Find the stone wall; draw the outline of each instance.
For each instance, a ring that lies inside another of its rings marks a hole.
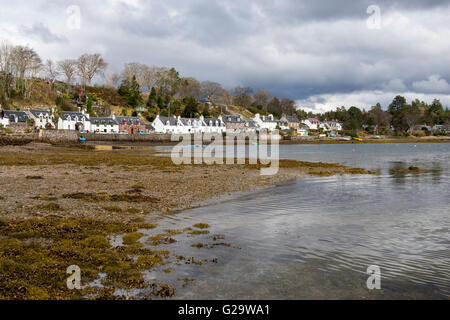
[[[79,142],[78,132],[70,130],[40,130],[38,137],[38,140],[44,142],[55,144],[64,143],[75,143]]]
[[[87,142],[93,141],[98,142],[138,142],[146,143],[144,142],[157,143],[163,143],[171,141],[171,134],[147,134],[143,135],[139,134],[132,135],[128,134],[92,134],[94,133],[82,134],[80,132],[79,136],[86,138]]]
[[[3,145],[24,145],[29,143],[37,139],[37,134],[6,134],[0,133],[0,146]]]

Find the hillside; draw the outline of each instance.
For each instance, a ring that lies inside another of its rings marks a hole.
[[[84,94],[79,100],[78,93],[79,87],[72,85],[67,86],[65,83],[57,81],[52,84],[48,81],[40,79],[33,79],[29,92],[26,97],[13,95],[8,101],[2,101],[1,108],[12,110],[21,110],[28,107],[33,108],[51,108],[55,107],[62,110],[69,111],[78,111],[77,101],[84,105],[86,101]],[[103,87],[87,87],[82,92],[93,96],[94,104],[94,108],[104,111],[99,111],[100,115],[109,115],[110,110],[120,110],[123,108],[131,108],[127,103],[123,97],[118,94],[116,89]]]
[[[127,103],[127,100],[119,94],[117,89],[110,87],[86,87],[81,97],[78,94],[80,87],[72,85],[67,86],[65,83],[58,81],[51,83],[45,80],[36,78],[32,82],[29,89],[29,93],[25,97],[12,95],[8,101],[0,101],[0,105],[3,109],[10,110],[23,110],[27,108],[41,108],[46,109],[55,108],[59,111],[78,111],[79,105],[86,106],[86,94],[92,98],[92,114],[98,116],[109,116],[113,113],[117,115],[123,114],[132,115],[135,109]],[[250,110],[246,108],[234,105],[229,106],[221,105],[211,105],[204,103],[198,103],[200,112],[207,110],[210,117],[217,117],[222,114],[240,115],[246,119],[253,118],[256,112],[264,114],[263,110]],[[143,120],[149,123],[161,110],[157,107],[153,107],[147,108],[144,103],[146,111],[141,111]],[[174,104],[172,113],[179,115],[182,109]],[[148,94],[142,94],[142,102],[148,101]]]

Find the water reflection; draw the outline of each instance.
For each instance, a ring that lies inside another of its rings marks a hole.
[[[147,276],[174,282],[181,278],[196,278],[195,282],[185,287],[178,286],[177,297],[196,299],[212,298],[233,299],[298,299],[321,298],[340,299],[363,298],[437,298],[448,299],[450,295],[450,205],[449,160],[450,144],[426,144],[415,147],[380,145],[357,146],[354,154],[346,145],[332,146],[283,146],[282,157],[310,161],[326,161],[381,170],[381,174],[374,176],[341,176],[322,178],[308,178],[247,194],[238,195],[221,203],[186,211],[161,221],[160,228],[184,228],[200,222],[211,224],[211,235],[192,236],[184,234],[176,235],[178,242],[170,246],[172,251],[185,255],[208,259],[217,258],[218,263],[210,263],[197,267],[188,265],[177,268],[170,274],[157,271]],[[371,264],[380,265],[382,273],[382,291],[369,291],[366,287],[366,269]],[[210,236],[221,233],[232,247],[192,248],[191,244],[199,242],[210,244],[214,241]],[[419,171],[407,170],[411,166],[419,167]]]

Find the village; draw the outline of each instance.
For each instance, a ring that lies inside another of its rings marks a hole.
[[[26,110],[0,110],[0,126],[11,131],[40,130],[67,130],[83,133],[106,134],[166,134],[225,133],[259,133],[260,131],[271,132],[278,130],[286,135],[305,137],[311,132],[320,132],[324,135],[333,136],[343,130],[342,124],[334,121],[328,121],[322,122],[315,118],[300,120],[296,117],[283,115],[280,119],[275,119],[273,115],[266,116],[257,114],[252,118],[246,119],[241,115],[221,115],[216,118],[206,118],[202,116],[195,118],[185,118],[175,115],[171,117],[157,115],[152,124],[147,124],[142,118],[141,113],[134,116],[117,116],[113,113],[108,117],[92,117],[81,107],[78,112],[68,111],[62,111],[60,116],[56,116],[54,109],[47,110],[26,108]]]

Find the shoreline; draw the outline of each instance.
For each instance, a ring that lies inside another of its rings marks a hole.
[[[0,134],[0,146],[8,146],[13,145],[17,146],[38,143],[49,143],[56,146],[69,146],[67,145],[77,146],[114,145],[119,146],[123,145],[134,146],[171,146],[176,145],[180,142],[172,141],[170,135],[160,135],[156,134],[140,135],[119,135],[83,134],[65,130],[60,131],[42,131],[42,135],[37,133],[21,134]],[[285,137],[278,142],[281,144],[368,144],[391,143],[450,143],[450,137],[445,136],[441,137],[430,136],[426,137],[393,137],[389,136],[382,139],[362,138],[362,141],[353,140],[347,141],[343,141],[332,138],[306,137]],[[82,136],[88,140],[82,143],[78,140]],[[247,140],[244,144],[248,144]]]

